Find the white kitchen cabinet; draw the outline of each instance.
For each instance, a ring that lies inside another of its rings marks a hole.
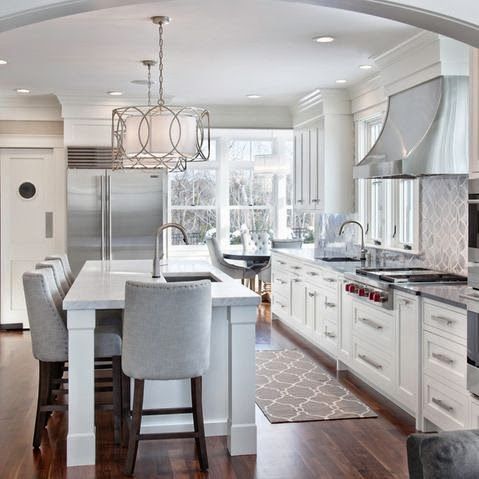
[[[468,428],[471,429],[479,429],[479,399],[471,395],[470,398],[470,407],[469,411]]]
[[[291,316],[294,321],[301,325],[306,325],[306,285],[303,279],[299,276],[295,276],[291,278]]]
[[[317,333],[319,329],[320,325],[320,308],[321,294],[319,288],[314,285],[307,284],[306,293],[306,326],[308,330],[311,334]]]
[[[417,411],[418,378],[419,352],[419,321],[418,300],[417,296],[395,293],[396,331],[397,343],[396,348],[398,360],[397,365],[396,388],[396,396],[400,402],[406,406],[412,413]]]
[[[353,159],[353,124],[351,115],[330,114],[303,125],[299,128],[295,128],[294,141],[294,206],[296,210],[317,211],[332,213],[344,213],[353,211],[353,202],[354,192],[352,175]]]
[[[344,286],[349,281],[345,280],[341,282],[341,300],[340,315],[338,325],[338,358],[345,364],[349,364],[351,359],[352,347],[352,324],[353,318],[352,297],[345,291]]]
[[[471,176],[475,177],[479,177],[479,49],[473,48],[471,46],[470,69],[469,83],[470,99],[469,103],[470,109],[470,121],[469,130],[470,140],[469,149],[470,161],[469,163]]]

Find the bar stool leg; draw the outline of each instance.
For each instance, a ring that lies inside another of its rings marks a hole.
[[[199,457],[200,467],[202,471],[208,470],[208,461],[204,427],[204,423],[202,403],[202,377],[191,378],[191,390],[193,414],[194,430],[198,435],[195,439],[197,449]]]
[[[132,475],[135,466],[138,446],[141,423],[143,404],[144,384],[144,380],[135,379],[134,388],[133,407],[131,425],[129,433],[129,440],[127,456],[124,471],[125,475]]]
[[[121,356],[113,356],[112,359],[112,379],[113,393],[112,391],[113,399],[113,409],[114,431],[114,440],[115,444],[119,445],[121,441],[122,408],[122,377]]]
[[[122,374],[122,431],[122,445],[127,448],[129,440],[129,430],[128,423],[131,410],[130,398],[131,396],[131,379],[123,373]]]
[[[42,432],[46,425],[50,413],[45,411],[41,411],[42,407],[47,405],[50,394],[51,386],[51,364],[47,362],[39,361],[39,383],[37,405],[36,416],[33,440],[33,448],[37,449],[40,448]]]

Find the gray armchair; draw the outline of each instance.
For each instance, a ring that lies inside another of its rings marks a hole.
[[[408,463],[410,479],[479,479],[479,430],[463,430],[461,431],[442,432],[431,434],[414,434],[408,437],[407,444]]]

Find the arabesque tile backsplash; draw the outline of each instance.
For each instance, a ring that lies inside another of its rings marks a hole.
[[[381,264],[387,261],[395,261],[402,265],[410,266],[414,265],[461,274],[467,274],[467,176],[450,177],[434,176],[420,178],[420,246],[421,254],[417,255],[385,250],[371,249],[373,261]],[[345,219],[355,219],[355,215],[333,214],[322,213],[317,215],[315,220],[316,256],[338,255],[345,253],[349,255],[359,253],[357,244],[358,232],[357,228],[347,228],[343,237],[338,236],[339,227]]]

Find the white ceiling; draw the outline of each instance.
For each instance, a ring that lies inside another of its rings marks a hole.
[[[359,65],[371,62],[370,57],[387,50],[417,33],[417,29],[391,21],[356,13],[277,0],[164,0],[159,2],[92,12],[53,20],[20,28],[0,34],[0,57],[9,60],[8,65],[0,66],[0,91],[6,94],[18,87],[30,88],[33,94],[69,94],[88,97],[103,97],[110,90],[121,90],[129,97],[144,97],[145,87],[131,84],[131,80],[146,78],[139,60],[156,57],[157,29],[148,19],[154,15],[169,15],[174,19],[165,29],[165,91],[176,103],[289,105],[301,96],[317,88],[339,87],[334,81],[342,77],[349,81],[343,88],[372,74],[359,69]],[[310,38],[320,34],[333,35],[337,40],[331,44],[316,44]],[[244,96],[251,93],[263,95],[260,100],[249,100]]]

